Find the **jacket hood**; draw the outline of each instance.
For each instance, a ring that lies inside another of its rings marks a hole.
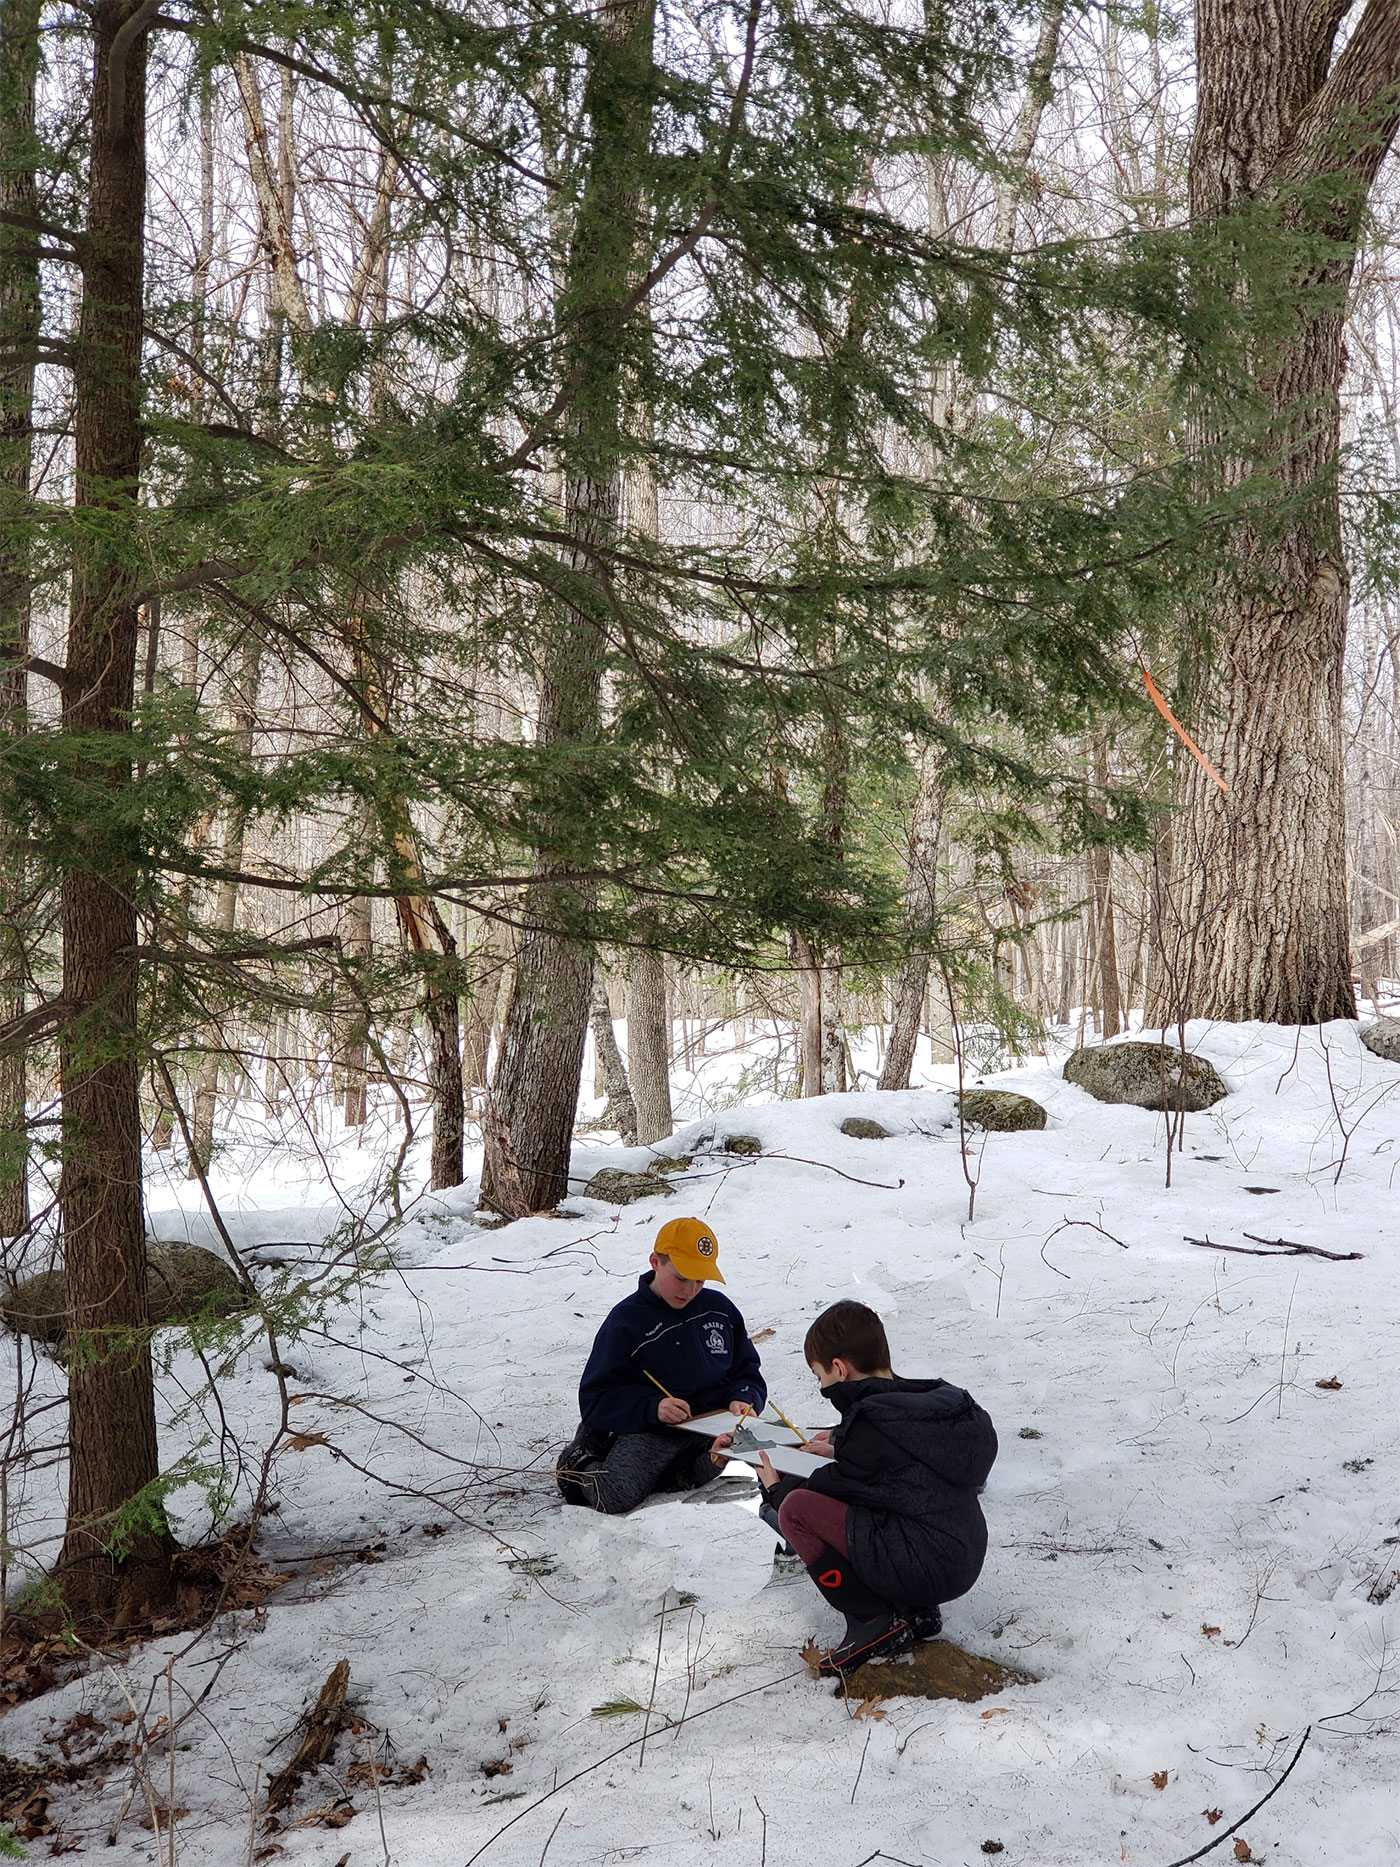
[[[997,1453],[997,1437],[989,1417],[966,1391],[941,1379],[911,1379],[897,1376],[834,1383],[820,1391],[842,1415],[845,1426],[858,1417],[950,1485],[978,1489],[986,1482]]]

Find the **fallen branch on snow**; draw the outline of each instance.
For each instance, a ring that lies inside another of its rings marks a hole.
[[[1169,1864],[1169,1867],[1189,1867],[1231,1837],[1247,1822],[1281,1789],[1299,1760],[1311,1734],[1311,1725],[1306,1729],[1294,1755],[1278,1780],[1258,1802],[1221,1834],[1193,1853]]]
[[[1222,1244],[1209,1240],[1184,1235],[1184,1242],[1203,1248],[1243,1255],[1251,1255],[1269,1258],[1299,1255],[1309,1255],[1332,1261],[1362,1260],[1365,1254],[1355,1251],[1342,1253],[1283,1239],[1268,1240],[1246,1233],[1245,1237],[1253,1240],[1256,1247]]]

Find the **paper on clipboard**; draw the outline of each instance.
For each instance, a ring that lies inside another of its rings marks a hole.
[[[807,1478],[832,1460],[803,1450],[799,1436],[785,1426],[749,1415],[740,1427],[735,1415],[725,1412],[697,1417],[678,1423],[683,1429],[712,1438],[727,1434],[735,1436],[726,1456],[757,1468],[765,1450],[775,1470],[790,1475]]]

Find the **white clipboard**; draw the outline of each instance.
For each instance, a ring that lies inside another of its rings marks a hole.
[[[746,1438],[751,1437],[755,1443],[751,1445],[743,1443],[729,1447],[727,1457],[757,1468],[764,1450],[775,1469],[784,1474],[807,1478],[833,1460],[803,1450],[799,1436],[787,1427],[751,1414],[742,1421]],[[683,1429],[712,1438],[736,1432],[740,1425],[739,1417],[726,1411],[698,1417],[676,1423]]]

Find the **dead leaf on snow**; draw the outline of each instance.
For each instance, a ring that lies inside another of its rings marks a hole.
[[[988,1720],[997,1717],[1009,1715],[1009,1708],[1001,1707],[999,1708],[993,1708],[983,1712],[978,1716],[983,1720]]]
[[[291,1450],[302,1451],[317,1446],[326,1446],[328,1442],[324,1434],[316,1432],[297,1434],[290,1436],[286,1443]]]
[[[868,1697],[862,1700],[852,1715],[854,1719],[868,1719],[872,1721],[884,1720],[886,1716],[885,1710],[881,1708],[878,1700],[872,1697]]]
[[[825,1656],[825,1650],[813,1639],[809,1639],[801,1650],[801,1656],[813,1677],[820,1677],[820,1662]]]
[[[1223,1817],[1223,1811],[1219,1809],[1207,1809],[1202,1812],[1208,1823],[1213,1826],[1217,1824]]]
[[[1151,1779],[1153,1786],[1158,1790],[1164,1790],[1168,1784],[1169,1774],[1165,1769],[1153,1773]]]
[[[163,1829],[169,1827],[172,1821],[178,1821],[189,1815],[189,1808],[178,1805],[172,1809],[159,1805],[140,1818],[140,1824],[143,1828],[153,1831],[158,1827]]]
[[[1217,1636],[1221,1633],[1221,1627],[1203,1623],[1201,1629],[1202,1633],[1205,1637],[1210,1638]]]
[[[1233,1846],[1233,1852],[1236,1860],[1242,1862],[1249,1862],[1254,1858],[1249,1844],[1241,1837],[1236,1837]]]
[[[1317,1380],[1314,1385],[1318,1388],[1329,1391],[1338,1391],[1342,1389],[1343,1384],[1336,1376]]]

